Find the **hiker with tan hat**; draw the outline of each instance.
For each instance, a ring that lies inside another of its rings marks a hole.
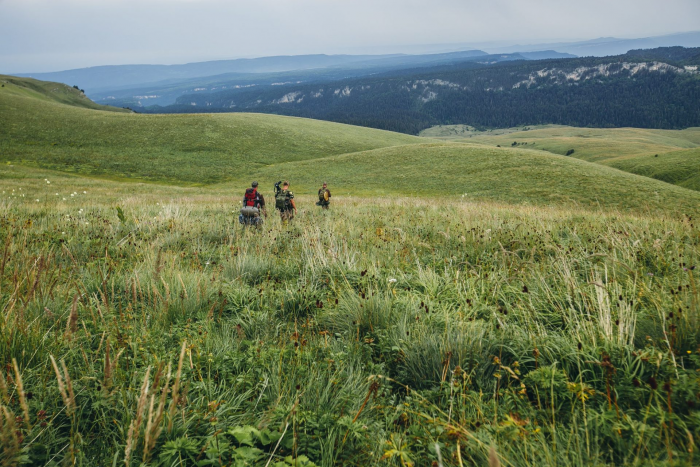
[[[322,188],[319,189],[318,194],[319,201],[315,204],[322,207],[322,209],[328,209],[329,207],[331,195],[330,191],[327,187],[327,183],[324,181]]]

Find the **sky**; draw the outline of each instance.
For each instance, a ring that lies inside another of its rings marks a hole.
[[[583,40],[601,37],[635,38],[699,30],[700,0],[335,0],[0,0],[0,73],[46,72],[101,65],[134,64],[170,64],[233,58],[316,53],[377,53],[410,52],[411,46],[435,44],[526,44]]]

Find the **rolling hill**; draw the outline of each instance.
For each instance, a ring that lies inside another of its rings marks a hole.
[[[0,89],[0,162],[109,179],[158,182],[184,186],[209,185],[216,191],[238,189],[257,178],[265,187],[282,178],[292,179],[294,190],[300,194],[312,194],[322,180],[328,180],[337,195],[394,195],[439,196],[518,204],[574,206],[660,212],[673,205],[673,212],[695,212],[700,204],[700,193],[590,162],[521,147],[495,147],[470,140],[466,143],[438,141],[396,133],[313,120],[262,114],[220,114],[144,115],[96,110],[59,103],[22,86],[21,80]],[[47,83],[44,89],[55,89]]]
[[[255,114],[157,115],[141,115],[119,112],[94,111],[72,105],[65,105],[31,93],[35,80],[15,80],[0,90],[0,160],[94,176],[190,184],[207,184],[240,178],[257,167],[287,161],[310,159],[395,145],[422,142],[419,138],[395,133],[318,121]],[[49,88],[63,86],[52,83],[43,85]]]
[[[12,76],[0,75],[3,109],[7,116],[0,115],[0,118],[7,118],[12,114],[16,114],[20,110],[16,106],[33,101],[25,99],[32,99],[44,102],[65,104],[69,106],[88,109],[124,113],[131,113],[130,110],[97,104],[91,100],[80,90],[64,84],[27,78],[19,78]]]
[[[458,143],[427,143],[427,144],[391,147],[263,168],[254,174],[259,179],[271,179],[281,176],[290,179],[303,188],[317,186],[322,177],[342,195],[407,194],[419,196],[444,196],[445,201],[459,197],[466,200],[495,201],[511,204],[564,205],[584,207],[659,211],[670,205],[680,212],[696,212],[700,207],[700,194],[661,182],[600,165],[538,151],[509,148],[494,148]]]
[[[652,155],[648,154],[627,158],[617,158],[604,162],[610,166],[625,171],[660,180],[694,190],[700,191],[700,148],[693,148]]]
[[[630,128],[605,129],[578,128],[559,126],[529,127],[480,132],[472,128],[457,125],[453,126],[434,127],[421,133],[424,137],[437,138],[447,140],[469,142],[494,146],[528,148],[561,155],[568,154],[572,157],[613,167],[625,171],[653,178],[695,190],[700,190],[700,183],[698,177],[700,173],[700,153],[696,148],[700,147],[700,128],[690,128],[683,130],[661,130]]]
[[[422,136],[434,138],[447,138],[453,140],[463,140],[463,136],[468,136],[470,141],[492,145],[510,146],[514,143],[532,149],[544,150],[557,154],[565,155],[569,150],[574,149],[573,157],[593,162],[603,162],[613,159],[639,156],[692,148],[700,146],[700,127],[681,130],[665,130],[630,128],[597,129],[550,125],[541,127],[527,127],[490,131],[474,131],[469,134],[457,131],[461,127],[437,127],[421,133]]]

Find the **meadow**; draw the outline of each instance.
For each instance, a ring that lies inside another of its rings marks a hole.
[[[463,141],[435,140],[310,120],[253,114],[146,116],[89,107],[76,89],[7,78],[0,98],[0,465],[163,466],[465,466],[696,465],[700,423],[700,302],[697,274],[700,257],[700,192],[525,145],[502,147],[476,136]],[[272,211],[261,229],[245,229],[236,222],[243,189],[255,177],[270,202],[272,183],[288,177],[297,196],[298,216],[285,226]],[[692,167],[637,153],[626,159],[649,171],[676,170],[675,181],[692,179]],[[314,191],[326,179],[334,195],[328,212],[315,206]],[[688,132],[677,135],[677,151],[694,151]]]
[[[272,214],[262,230],[246,230],[235,223],[239,192],[110,182],[6,165],[1,167],[0,355],[4,365],[0,381],[2,465],[504,465],[694,465],[700,428],[700,300],[695,267],[700,261],[700,233],[695,218],[678,214],[524,206],[452,198],[449,203],[435,203],[433,198],[334,198],[331,211],[316,210],[313,197],[298,197],[300,215],[286,227]]]

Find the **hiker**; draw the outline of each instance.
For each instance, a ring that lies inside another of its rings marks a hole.
[[[241,209],[239,217],[239,222],[244,225],[251,225],[258,226],[263,223],[263,218],[259,216],[262,213],[267,218],[267,213],[265,207],[265,201],[263,195],[257,191],[258,181],[253,181],[251,187],[246,190],[243,200],[243,206]]]
[[[280,189],[279,182],[274,186],[280,190],[276,192],[275,199],[276,203],[275,205],[276,209],[280,211],[281,218],[283,222],[293,219],[293,218],[297,211],[294,200],[294,195],[289,189],[289,181],[284,181]]]
[[[318,194],[319,201],[316,204],[324,209],[328,209],[330,202],[331,194],[327,187],[327,183],[324,181],[322,188],[319,189]]]

